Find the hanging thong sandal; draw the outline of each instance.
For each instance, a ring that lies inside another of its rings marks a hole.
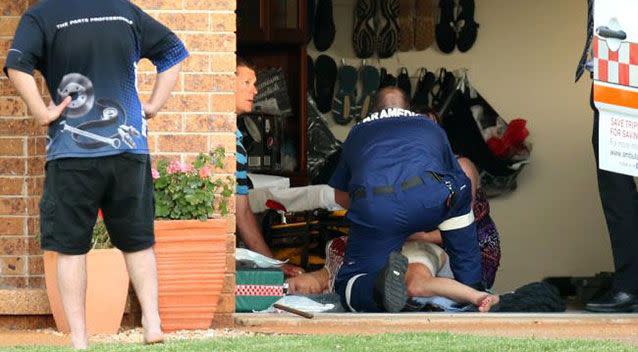
[[[380,73],[380,80],[379,89],[380,89],[391,86],[396,86],[397,84],[397,79],[391,74],[389,74],[385,68],[381,68]]]
[[[376,0],[357,0],[354,13],[353,45],[357,58],[370,58],[374,53],[376,41],[377,39],[375,30],[372,24],[376,11],[377,5]]]
[[[374,99],[377,93],[378,88],[380,84],[380,75],[379,71],[376,67],[365,65],[360,69],[360,74],[362,86],[362,94],[357,104],[358,108],[358,113],[355,120],[359,121],[368,116],[374,104]]]
[[[460,0],[459,5],[461,9],[456,20],[456,24],[458,31],[458,37],[457,46],[460,52],[467,52],[474,44],[477,38],[477,34],[479,25],[474,19],[475,8],[475,4],[474,0]]]
[[[358,71],[352,66],[344,65],[339,69],[338,78],[338,90],[334,97],[332,104],[332,108],[333,118],[335,122],[341,125],[347,125],[353,118],[356,114],[355,97],[356,99],[356,86],[358,75]]]
[[[399,29],[397,21],[399,13],[399,0],[380,0],[381,12],[381,17],[385,23],[379,33],[378,44],[377,50],[379,58],[389,58],[396,52],[398,44]]]
[[[443,94],[443,88],[445,77],[447,74],[447,70],[444,68],[440,68],[438,77],[437,77],[435,82],[430,92],[431,100],[430,98],[432,108],[435,109],[442,104],[442,100],[444,99]]]
[[[432,45],[435,39],[435,21],[436,5],[435,0],[416,0],[416,11],[415,34],[414,46],[416,50],[421,51],[426,49]]]
[[[415,0],[399,0],[398,23],[399,39],[398,46],[398,50],[402,52],[409,51],[414,47],[414,20]]]
[[[439,6],[441,10],[439,22],[436,26],[436,39],[439,49],[444,53],[450,53],[454,50],[456,43],[456,34],[454,24],[454,4],[453,0],[440,0]]]
[[[397,85],[406,95],[408,99],[408,101],[411,97],[412,90],[410,78],[408,74],[407,68],[403,67],[400,69],[400,73],[397,78]]]
[[[419,76],[416,88],[415,93],[411,102],[412,110],[416,112],[424,112],[430,107],[429,94],[433,87],[436,79],[433,73],[428,71],[425,67],[419,68]]]
[[[318,109],[323,113],[328,113],[331,109],[331,105],[335,84],[337,72],[337,66],[334,60],[330,57],[326,55],[319,55],[315,62],[315,84]]]

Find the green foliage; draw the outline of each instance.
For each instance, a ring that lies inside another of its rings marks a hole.
[[[230,177],[222,178],[214,178],[212,172],[214,168],[223,168],[224,164],[225,151],[223,147],[219,147],[207,154],[199,154],[192,164],[182,163],[176,159],[170,162],[166,160],[158,160],[157,169],[152,170],[153,174],[155,193],[155,217],[159,219],[171,219],[190,220],[194,219],[205,220],[213,215],[214,211],[218,210],[223,216],[228,214],[228,201],[233,192],[234,179]],[[215,205],[215,199],[216,195],[221,197]]]
[[[92,249],[105,249],[114,248],[111,242],[105,225],[103,220],[101,216],[99,216],[93,229],[93,232],[91,246]]]

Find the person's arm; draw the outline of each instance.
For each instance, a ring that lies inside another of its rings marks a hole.
[[[236,195],[236,220],[239,236],[250,250],[261,254],[268,257],[273,258],[274,256],[272,252],[266,243],[260,230],[253,212],[252,211],[248,200],[248,196],[244,195]],[[282,269],[286,277],[293,277],[303,273],[303,269],[297,266],[289,264],[283,264]]]
[[[335,202],[340,206],[345,209],[349,209],[349,201],[350,203],[349,195],[348,193],[341,190],[335,189],[334,188],[335,196],[334,194],[335,200]]]
[[[422,232],[417,232],[413,234],[408,237],[407,241],[422,241],[432,243],[439,245],[442,245],[443,241],[441,236],[441,232],[437,229],[429,232],[421,231]]]
[[[268,257],[272,258],[273,254],[272,252],[265,242],[262,234],[259,228],[255,217],[250,207],[248,200],[248,196],[244,195],[236,195],[236,221],[239,234],[241,238],[248,248],[253,251]]]
[[[473,162],[469,158],[461,157],[457,159],[459,163],[466,176],[470,179],[471,183],[472,193],[472,200],[474,200],[476,196],[476,192],[480,182],[480,177],[477,169]]]
[[[52,101],[47,107],[40,93],[36,83],[34,77],[30,74],[9,68],[7,71],[10,79],[16,88],[16,89],[40,126],[47,126],[52,122],[58,119],[66,107],[71,102],[72,98],[68,97],[62,101],[59,105],[55,105]]]
[[[154,86],[152,94],[148,102],[142,105],[146,119],[153,118],[164,105],[170,96],[171,92],[175,86],[179,77],[179,73],[181,68],[181,63],[179,63],[166,70],[158,74]]]

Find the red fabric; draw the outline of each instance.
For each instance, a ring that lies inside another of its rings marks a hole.
[[[287,212],[287,210],[284,205],[276,201],[270,199],[266,201],[266,204],[265,204],[268,209],[278,210],[280,211]]]
[[[526,120],[522,119],[515,119],[510,122],[506,130],[501,138],[495,137],[490,138],[487,142],[487,145],[494,155],[500,158],[507,158],[513,155],[516,150],[521,149],[529,133],[528,129],[526,127]]]
[[[104,218],[103,215],[102,209],[98,209],[98,215],[99,219],[103,219]]]

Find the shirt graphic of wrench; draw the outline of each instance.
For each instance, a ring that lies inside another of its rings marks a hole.
[[[113,138],[109,138],[105,137],[80,129],[67,125],[65,121],[60,123],[63,125],[63,131],[68,131],[75,134],[88,138],[92,140],[99,141],[111,146],[116,149],[119,149],[121,145],[120,139]]]

